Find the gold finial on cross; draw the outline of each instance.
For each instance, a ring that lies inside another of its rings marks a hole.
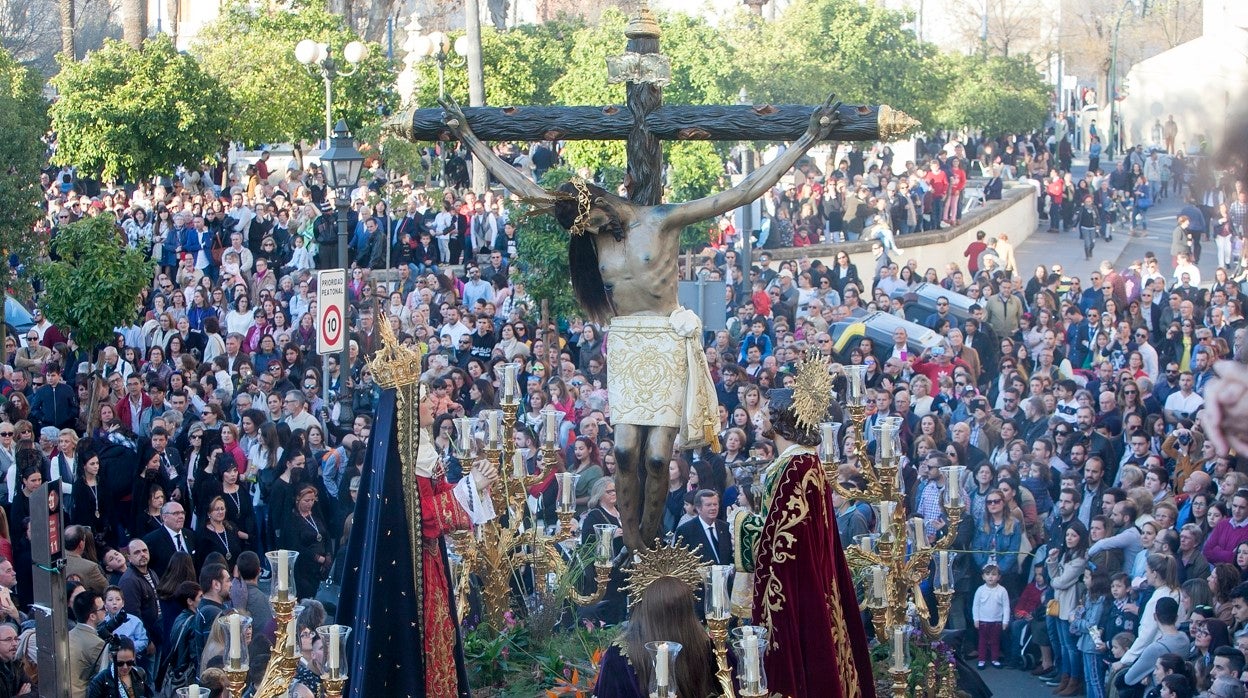
[[[658,38],[660,34],[660,28],[658,23],[649,7],[648,0],[639,0],[638,12],[631,19],[624,34],[630,39],[641,38]]]

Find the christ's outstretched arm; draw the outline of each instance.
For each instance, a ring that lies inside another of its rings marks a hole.
[[[741,183],[727,190],[711,196],[681,204],[672,204],[664,222],[664,228],[678,230],[698,221],[712,218],[725,212],[742,206],[762,196],[813,146],[828,136],[840,122],[839,108],[841,102],[834,102],[835,95],[831,95],[822,106],[813,111],[807,132],[790,146],[781,156],[747,176]]]

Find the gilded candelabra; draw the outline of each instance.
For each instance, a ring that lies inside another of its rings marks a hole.
[[[456,432],[455,449],[468,477],[479,451],[497,470],[500,479],[491,490],[491,500],[498,517],[478,527],[475,534],[466,530],[452,536],[453,547],[461,559],[457,576],[456,601],[462,619],[467,607],[467,591],[473,573],[481,580],[484,602],[484,619],[495,627],[503,627],[505,613],[510,610],[511,583],[518,571],[531,570],[535,586],[551,572],[561,576],[568,569],[557,546],[573,538],[574,501],[571,497],[577,476],[565,473],[558,475],[561,494],[558,508],[559,528],[554,537],[546,536],[541,524],[526,526],[527,489],[547,479],[557,463],[558,412],[549,407],[543,410],[541,469],[537,474],[529,474],[524,460],[517,457],[513,434],[520,407],[518,380],[519,363],[504,363],[496,367],[500,385],[500,410],[484,410],[477,418],[465,417],[455,420]],[[599,602],[605,593],[612,569],[610,540],[603,544],[603,536],[614,537],[613,525],[608,533],[601,530],[594,567],[598,588],[592,595],[571,594],[570,598],[579,605],[589,605]]]
[[[941,468],[946,485],[940,502],[948,526],[943,537],[930,542],[923,518],[907,519],[903,501],[900,439],[901,417],[882,417],[874,428],[877,447],[874,460],[867,451],[865,366],[847,366],[846,410],[849,414],[851,432],[856,438],[854,457],[866,483],[865,490],[849,490],[835,477],[839,459],[838,446],[840,423],[822,423],[821,459],[837,494],[845,499],[867,501],[877,508],[877,531],[860,537],[847,551],[848,563],[856,570],[866,570],[866,606],[870,608],[877,637],[882,642],[893,641],[894,656],[905,650],[905,632],[909,608],[913,603],[921,632],[932,641],[939,638],[945,629],[953,596],[951,547],[966,507],[961,484],[966,467],[952,466]],[[937,607],[933,620],[919,586],[934,563],[933,584]],[[909,666],[894,662],[891,669],[896,698],[905,696]],[[942,695],[953,695],[956,673],[946,670],[939,673]]]

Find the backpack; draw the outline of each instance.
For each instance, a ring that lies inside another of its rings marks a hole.
[[[195,682],[199,674],[200,656],[203,645],[201,635],[207,635],[202,632],[203,617],[197,610],[193,615],[189,615],[180,625],[175,621],[172,633],[174,640],[171,644],[172,651],[161,665],[156,680],[157,686],[161,696],[175,696],[177,689],[188,686]]]

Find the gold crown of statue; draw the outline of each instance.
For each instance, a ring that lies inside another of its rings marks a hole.
[[[825,420],[832,399],[833,379],[819,352],[812,349],[803,356],[797,367],[793,388],[793,403],[791,408],[795,416],[796,426],[808,430],[817,429],[820,423]]]
[[[647,589],[658,579],[669,577],[677,579],[687,584],[692,591],[699,589],[703,581],[703,569],[705,565],[696,553],[696,549],[692,550],[683,545],[684,540],[678,537],[672,545],[662,545],[656,539],[654,549],[640,551],[629,573],[628,583],[622,588],[628,593],[630,607],[639,602]]]
[[[418,383],[422,374],[422,354],[419,349],[406,347],[401,344],[390,325],[389,317],[378,304],[374,309],[382,345],[368,365],[373,375],[375,382],[383,388],[397,388]]]

